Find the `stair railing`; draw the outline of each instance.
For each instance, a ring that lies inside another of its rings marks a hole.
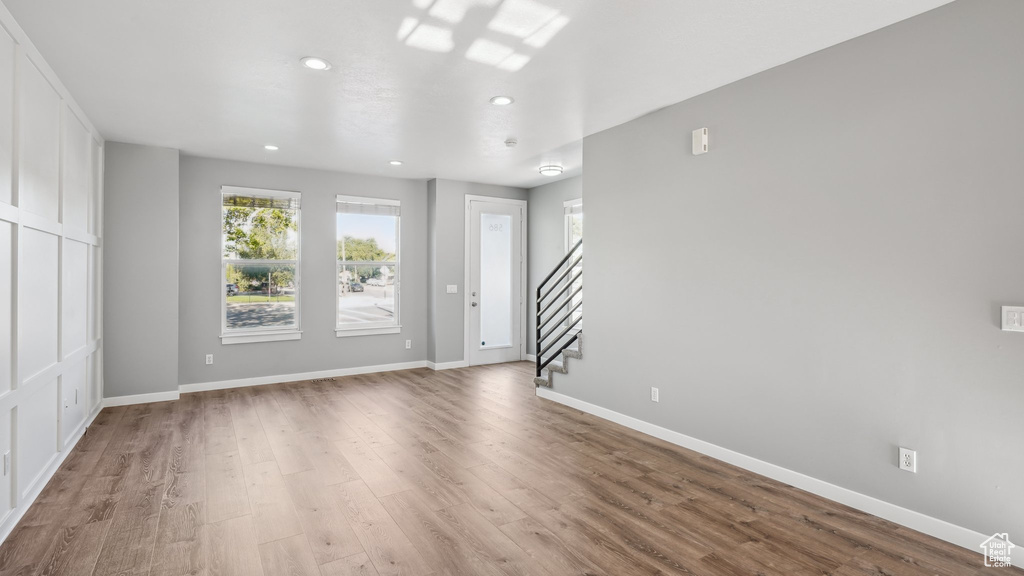
[[[583,286],[582,270],[583,258],[582,238],[563,258],[537,287],[536,328],[536,376],[540,377],[547,366],[578,339],[578,331],[565,339],[574,328],[582,322]],[[550,284],[552,285],[545,293],[544,288]]]

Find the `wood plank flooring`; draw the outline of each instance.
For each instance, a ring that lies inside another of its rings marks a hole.
[[[532,364],[518,363],[438,372],[425,369],[184,395],[179,401],[105,409],[0,549],[0,576],[103,575],[375,576],[756,575],[991,575],[979,555],[813,495],[534,396]]]

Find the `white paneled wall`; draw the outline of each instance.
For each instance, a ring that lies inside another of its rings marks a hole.
[[[0,540],[6,537],[102,406],[101,289],[101,216],[103,141],[5,8],[0,3],[0,456],[3,475],[0,479]]]

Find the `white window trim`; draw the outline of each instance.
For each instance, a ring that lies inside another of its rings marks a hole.
[[[340,338],[347,337],[379,335],[394,334],[400,334],[402,330],[402,325],[395,325],[395,326],[371,328],[336,328],[336,337]]]
[[[221,335],[222,344],[226,345],[281,341],[296,340],[301,340],[302,331],[298,330],[287,329],[289,330],[265,331],[255,331],[248,333],[233,333]]]
[[[395,233],[396,247],[395,262],[380,262],[381,265],[394,265],[395,272],[394,289],[395,293],[394,312],[394,323],[366,323],[349,326],[341,326],[338,322],[339,311],[341,296],[339,283],[337,282],[338,268],[341,264],[335,257],[335,286],[336,290],[335,299],[335,332],[337,338],[394,334],[401,334],[402,328],[400,315],[401,305],[401,249],[401,201],[393,199],[337,195],[335,203],[356,203],[395,206],[399,208],[399,215],[397,219]],[[346,265],[358,266],[360,262],[346,262]]]
[[[240,261],[244,264],[258,264],[262,263],[293,264],[295,268],[295,325],[279,329],[257,328],[228,330],[226,321],[227,305],[225,294],[227,263],[240,260],[223,257],[223,235],[221,250],[221,269],[219,291],[221,295],[221,345],[228,345],[295,340],[300,340],[302,335],[301,324],[301,302],[302,298],[301,279],[301,241],[302,231],[301,212],[301,204],[297,216],[296,258],[292,260],[256,260]],[[279,197],[301,199],[301,193],[297,192],[232,186],[221,186],[221,195],[228,194],[247,195],[268,198]],[[221,206],[221,225],[223,225],[223,200]]]

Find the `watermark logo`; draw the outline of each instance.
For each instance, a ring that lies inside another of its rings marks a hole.
[[[1009,539],[1007,533],[996,533],[980,545],[984,553],[984,563],[986,567],[1011,567],[1011,550],[1016,547]]]

